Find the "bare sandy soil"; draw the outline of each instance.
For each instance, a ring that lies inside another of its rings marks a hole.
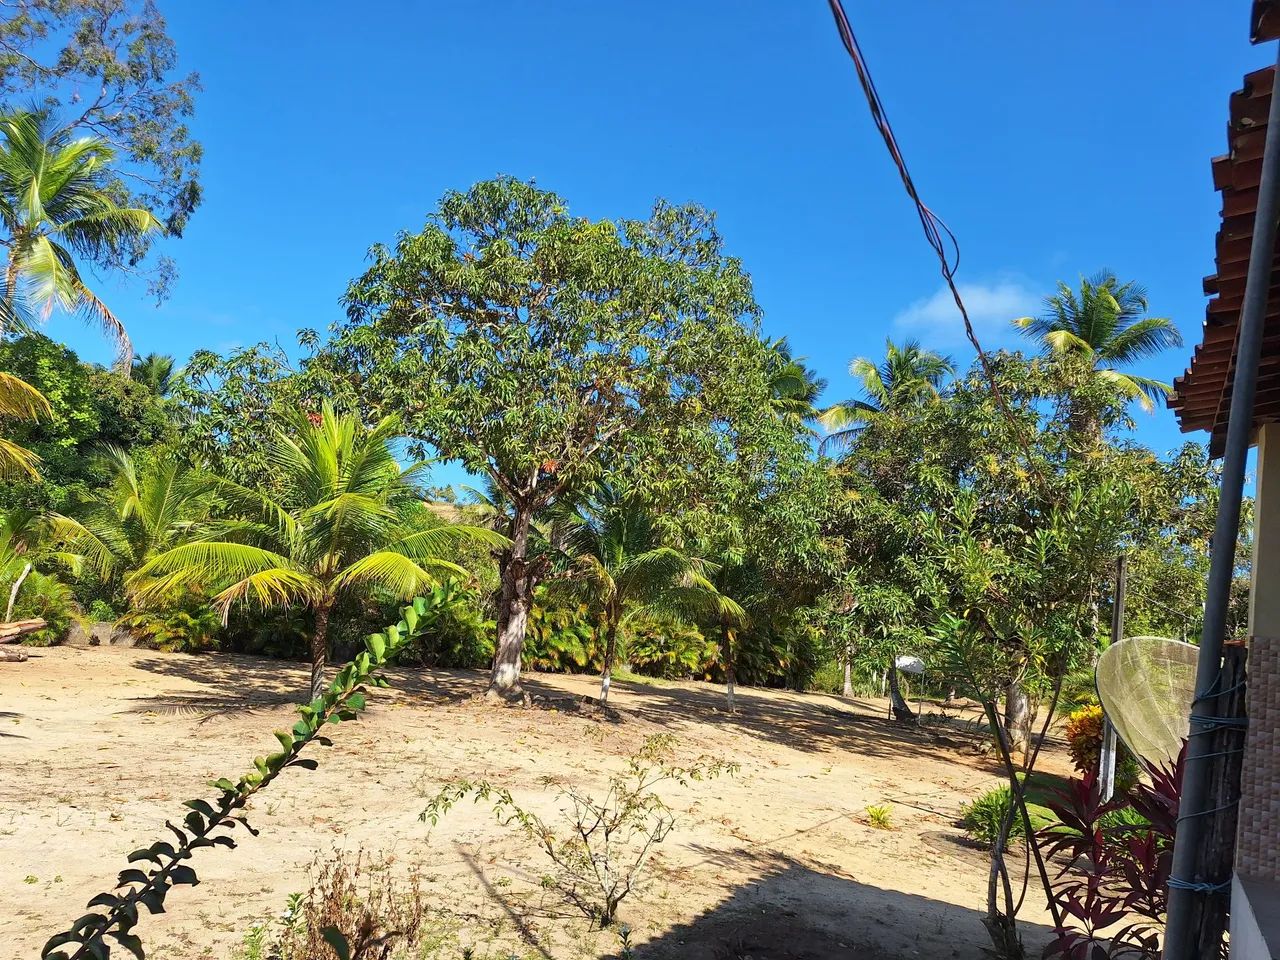
[[[664,792],[681,820],[660,851],[649,888],[622,905],[640,958],[980,958],[986,854],[965,844],[955,823],[960,805],[998,780],[991,763],[931,729],[905,730],[884,720],[884,703],[770,691],[742,691],[738,715],[725,715],[721,690],[701,684],[616,684],[613,695],[622,722],[538,709],[496,708],[470,699],[484,684],[475,673],[394,670],[391,690],[374,692],[366,720],[340,727],[317,772],[291,771],[250,809],[261,837],[242,835],[239,849],[202,851],[196,865],[204,883],[172,892],[165,915],[145,918],[139,930],[153,960],[235,957],[249,925],[281,910],[288,894],[307,889],[310,865],[334,849],[366,852],[400,871],[419,869],[434,912],[449,922],[440,957],[460,957],[459,945],[473,946],[476,957],[602,958],[620,956],[617,934],[595,932],[539,885],[546,863],[482,805],[459,805],[433,829],[418,819],[427,801],[449,777],[489,778],[548,816],[557,808],[538,778],[553,774],[592,791],[654,732],[672,733],[682,759],[707,754],[739,761],[738,775]],[[0,664],[0,957],[33,958],[44,940],[79,915],[90,896],[111,886],[127,852],[160,837],[186,798],[208,795],[207,780],[242,773],[254,756],[274,748],[271,731],[293,723],[286,700],[302,690],[306,673],[299,665],[227,655],[193,657],[114,648],[36,649],[27,664]],[[594,678],[534,675],[529,686],[543,695],[594,693]],[[1025,914],[1028,946],[1035,950],[1045,933],[1033,886]],[[893,830],[871,828],[864,811],[871,804],[890,804]],[[200,716],[246,693],[258,704],[253,711]]]

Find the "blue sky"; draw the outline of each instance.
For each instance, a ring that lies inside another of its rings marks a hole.
[[[823,0],[651,0],[643,5],[576,0],[395,3],[218,3],[160,0],[185,68],[199,71],[205,87],[193,125],[205,148],[205,200],[183,240],[166,245],[181,271],[172,298],[158,309],[136,286],[105,279],[100,290],[127,323],[139,352],[162,351],[183,359],[198,347],[225,349],[275,337],[290,347],[296,328],[328,326],[347,281],[361,271],[368,245],[420,225],[442,192],[500,173],[530,178],[566,197],[573,212],[593,217],[643,216],[655,197],[698,201],[717,211],[728,248],[752,273],[769,336],[786,335],[830,383],[827,400],[855,392],[845,369],[852,356],[881,356],[885,337],[915,336],[968,362],[958,317],[942,296],[938,270],[869,116]],[[1168,380],[1181,372],[1205,314],[1200,278],[1211,272],[1218,207],[1208,161],[1224,150],[1228,98],[1245,73],[1271,62],[1273,50],[1249,46],[1247,0],[1080,0],[1064,3],[847,0],[847,7],[922,195],[956,232],[963,248],[960,279],[985,346],[1016,343],[1007,320],[1034,310],[1055,282],[1106,267],[1148,285],[1153,313],[1174,317],[1189,345],[1147,364],[1140,372]],[[1140,418],[1139,438],[1161,451],[1181,441],[1172,416],[1163,410]],[[93,360],[108,360],[109,346],[63,317],[48,329]]]

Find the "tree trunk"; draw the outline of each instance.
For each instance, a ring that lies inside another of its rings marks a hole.
[[[725,660],[726,692],[727,711],[731,714],[736,713],[736,652],[734,648],[734,631],[726,626],[722,625],[723,641],[723,652]]]
[[[3,621],[8,622],[12,619],[12,615],[18,594],[24,581],[32,570],[32,564],[28,562],[24,566],[11,588]]]
[[[900,688],[898,671],[895,664],[891,662],[888,671],[888,683],[893,717],[900,722],[914,722],[917,718],[902,695]]]
[[[607,703],[611,685],[611,675],[616,655],[617,639],[617,622],[611,617],[606,629],[606,641],[603,661],[602,678],[599,700],[602,704]]]
[[[1004,719],[1004,729],[1007,748],[1011,756],[1020,752],[1025,760],[1029,750],[1031,734],[1031,714],[1029,698],[1020,678],[1010,683],[1006,689]]]
[[[851,658],[846,655],[843,665],[843,685],[842,696],[847,699],[853,699],[853,690],[851,680]]]
[[[528,541],[532,520],[532,512],[526,508],[517,507],[511,529],[511,546],[504,553],[500,571],[501,590],[497,615],[497,633],[490,681],[485,696],[489,699],[511,700],[523,697],[524,692],[520,684],[521,656],[531,602],[532,588],[527,557]]]
[[[327,640],[331,602],[323,602],[316,607],[315,616],[315,623],[310,645],[311,667],[311,701],[317,699],[324,693],[325,687],[324,675],[327,659]]]

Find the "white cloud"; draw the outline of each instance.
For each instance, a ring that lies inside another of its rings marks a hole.
[[[961,283],[959,290],[978,338],[987,347],[987,340],[994,346],[1010,343],[1017,334],[1010,321],[1039,311],[1041,296],[1019,280],[1008,279],[987,283]],[[892,325],[898,337],[914,337],[929,347],[948,348],[967,342],[961,317],[950,290],[944,285],[930,297],[915,301],[893,317]]]

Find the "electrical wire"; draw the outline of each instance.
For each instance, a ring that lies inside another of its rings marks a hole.
[[[1043,480],[1031,454],[1027,440],[1001,390],[988,356],[981,346],[955,279],[960,264],[960,250],[957,238],[944,221],[923,202],[915,185],[856,37],[840,0],[828,0],[842,42],[853,63],[876,125],[899,173],[907,193],[915,205],[927,241],[939,260],[942,275],[961,316],[966,337],[975,350],[985,377],[1006,419],[1013,426],[1028,462],[1028,468]]]

